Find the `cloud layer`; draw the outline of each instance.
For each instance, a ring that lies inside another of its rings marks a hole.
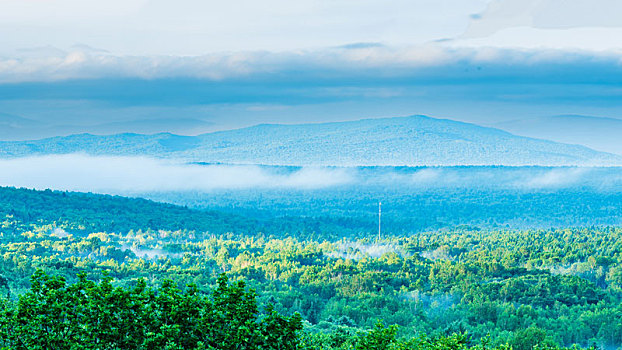
[[[106,77],[132,77],[145,78],[190,77],[219,80],[254,74],[281,72],[291,70],[316,72],[320,66],[325,72],[355,69],[382,68],[390,73],[400,69],[442,65],[468,61],[475,65],[492,61],[523,64],[560,60],[567,64],[568,52],[551,52],[560,49],[598,58],[603,52],[619,61],[621,47],[616,39],[622,30],[621,5],[617,0],[595,0],[588,3],[581,0],[401,0],[389,2],[374,0],[296,1],[270,0],[259,3],[247,0],[236,0],[218,3],[195,0],[172,2],[157,0],[137,0],[100,2],[88,0],[63,0],[35,1],[7,0],[0,3],[0,29],[6,34],[0,38],[0,82],[43,81],[66,79],[96,79]],[[513,49],[507,52],[500,48]]]
[[[182,164],[170,161],[132,157],[96,157],[77,154],[67,155],[23,158],[8,160],[0,160],[0,186],[6,186],[120,194],[136,194],[167,191],[196,191],[266,189],[316,190],[355,186],[362,188],[368,186],[391,189],[426,190],[438,188],[466,188],[470,189],[489,188],[519,190],[557,190],[586,187],[607,191],[619,191],[622,179],[617,168],[543,168],[536,167],[510,168],[480,167],[398,168],[334,168],[312,167],[294,168],[247,166]]]
[[[48,188],[62,190],[109,193],[114,192],[135,193],[155,191],[207,191],[218,189],[275,188],[293,188],[310,189],[328,187],[350,183],[352,179],[344,169],[303,168],[293,172],[281,173],[257,166],[191,165],[139,157],[92,157],[84,155],[73,154],[69,155],[23,158],[11,160],[0,160],[0,185],[41,189]]]
[[[423,81],[476,80],[490,77],[520,79],[548,77],[560,80],[568,77],[558,75],[560,71],[581,68],[587,71],[583,75],[578,72],[571,73],[569,78],[589,79],[595,69],[614,71],[620,70],[622,59],[618,51],[591,52],[575,49],[559,50],[549,49],[518,50],[499,48],[469,48],[438,44],[392,47],[370,43],[314,50],[281,52],[247,51],[190,56],[139,56],[115,55],[81,46],[66,50],[50,48],[35,49],[16,55],[0,57],[0,83],[43,82],[79,79],[110,79],[129,78],[148,79],[191,78],[217,82],[242,80],[251,82],[299,80],[314,77],[320,81],[348,78],[394,78],[415,79]]]

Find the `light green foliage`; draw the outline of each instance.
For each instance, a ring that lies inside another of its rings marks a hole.
[[[357,348],[356,335],[364,329],[375,327],[377,318],[399,327],[395,339],[415,339],[423,333],[435,339],[468,332],[472,342],[491,334],[491,345],[498,346],[508,343],[517,347],[527,344],[528,333],[542,346],[546,344],[613,345],[622,341],[620,289],[615,273],[620,265],[621,229],[606,229],[509,232],[501,231],[469,231],[424,233],[410,238],[395,238],[378,244],[362,241],[317,242],[261,237],[218,238],[196,233],[191,237],[176,231],[140,231],[55,237],[51,229],[40,229],[37,235],[21,241],[4,240],[0,246],[0,272],[6,282],[5,291],[15,303],[17,295],[31,296],[29,300],[63,306],[69,303],[65,298],[78,295],[78,290],[90,291],[91,298],[119,310],[97,322],[110,322],[125,312],[138,312],[153,299],[159,306],[145,314],[162,318],[162,327],[145,333],[145,342],[156,347],[165,347],[180,334],[192,334],[192,320],[208,316],[193,314],[201,295],[220,289],[224,294],[214,294],[213,303],[234,308],[210,315],[212,324],[234,324],[236,331],[218,340],[221,345],[258,336],[246,332],[251,315],[258,313],[265,316],[264,333],[270,335],[270,329],[285,327],[285,321],[276,315],[301,313],[310,339],[328,349]],[[253,309],[256,296],[242,284],[225,285],[219,276],[224,271],[235,281],[243,280],[261,293],[258,297],[262,303],[274,305],[266,309]],[[73,321],[71,312],[60,323],[46,326],[51,329]],[[33,303],[33,310],[52,312],[56,309]],[[378,257],[369,256],[368,252],[382,248],[387,251]],[[59,277],[41,277],[38,268]],[[426,253],[440,248],[445,252],[441,256]],[[99,334],[100,338],[119,338],[118,334]],[[33,272],[38,276],[32,285],[28,278]],[[195,285],[179,291],[177,285]],[[592,265],[591,270],[572,266]],[[122,327],[135,330],[135,325],[129,324]],[[95,289],[93,280],[102,279]],[[42,294],[42,284],[48,292]]]
[[[42,348],[57,348],[66,340],[115,345],[107,348],[197,349],[220,348],[249,341],[282,348],[337,349],[385,348],[394,349],[493,349],[511,345],[516,349],[562,345],[615,347],[622,343],[622,228],[598,228],[512,231],[461,230],[424,232],[415,235],[387,237],[382,242],[348,239],[296,239],[250,232],[243,235],[221,234],[191,229],[180,218],[187,218],[185,210],[168,212],[157,205],[135,208],[136,217],[123,214],[113,197],[94,204],[94,208],[117,208],[98,218],[93,210],[86,210],[84,216],[73,206],[71,216],[50,220],[51,211],[43,211],[28,219],[29,210],[15,210],[0,225],[0,297],[3,313],[3,338],[14,348],[30,348],[17,342],[30,339]],[[173,228],[156,229],[147,223],[157,215],[145,208],[160,208],[163,223],[169,214],[175,218]],[[120,221],[109,230],[101,223],[114,221],[118,215]],[[42,206],[48,200],[35,196],[33,206]],[[12,339],[17,329],[23,340]],[[297,332],[298,324],[304,324],[304,332]],[[376,324],[379,318],[389,327]],[[221,276],[225,272],[232,283]]]

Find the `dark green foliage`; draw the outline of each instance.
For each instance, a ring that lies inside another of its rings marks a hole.
[[[15,305],[5,304],[0,317],[0,344],[13,349],[230,349],[297,349],[298,333],[302,328],[300,316],[284,317],[269,307],[263,316],[258,313],[254,291],[246,289],[243,282],[230,284],[225,274],[219,277],[217,287],[211,295],[201,295],[195,286],[189,286],[183,291],[177,288],[170,280],[164,282],[160,288],[148,288],[143,280],[139,280],[134,288],[113,287],[110,278],[105,278],[99,283],[91,282],[81,275],[76,283],[67,285],[62,277],[51,277],[39,271],[32,278],[32,289],[21,296]]]
[[[384,324],[382,322],[378,321],[372,330],[365,335],[361,336],[356,346],[356,350],[382,350],[389,349],[396,341],[397,326],[394,326],[385,328]]]
[[[553,346],[550,341],[547,341],[546,335],[545,331],[536,327],[529,327],[529,328],[517,331],[514,336],[510,342],[510,344],[514,350],[530,350],[537,346],[541,348],[546,347]]]
[[[176,230],[182,228],[186,230],[207,231],[216,233],[237,232],[243,232],[252,227],[257,227],[261,226],[257,221],[234,215],[193,210],[183,207],[167,204],[157,203],[143,199],[70,192],[50,191],[35,191],[31,190],[0,187],[0,217],[9,216],[18,223],[24,226],[41,222],[49,223],[53,222],[71,232],[114,231],[125,231],[143,229],[155,229]]]

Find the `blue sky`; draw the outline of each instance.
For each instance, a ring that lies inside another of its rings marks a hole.
[[[223,2],[192,0],[171,1],[129,0],[94,1],[86,0],[5,0],[0,2],[0,105],[0,124],[15,126],[0,137],[29,138],[86,131],[104,133],[119,131],[153,132],[166,131],[190,134],[269,122],[296,123],[421,114],[492,125],[505,120],[560,114],[578,114],[622,118],[622,71],[619,39],[622,35],[622,2],[610,0],[583,1],[573,0],[398,0],[389,2],[372,0],[297,1],[269,0],[261,2],[242,0]]]

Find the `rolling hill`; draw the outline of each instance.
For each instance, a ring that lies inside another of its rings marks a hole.
[[[551,166],[572,165],[622,165],[622,156],[599,152],[586,147],[518,136],[497,129],[444,119],[437,119],[423,116],[368,119],[358,121],[292,125],[264,124],[241,129],[204,134],[197,136],[182,136],[166,133],[150,135],[134,134],[120,134],[105,136],[82,134],[31,141],[0,142],[0,157],[7,158],[51,154],[84,153],[95,155],[148,156],[180,159],[192,162],[208,162],[283,165],[345,166],[367,166],[380,165],[399,166],[436,165],[440,166],[459,165],[547,165]]]
[[[509,121],[496,124],[494,126],[512,133],[528,137],[543,138],[558,142],[583,145],[596,150],[618,154],[622,155],[622,120],[613,118],[596,117],[577,115],[558,115],[553,116],[533,118]]]

